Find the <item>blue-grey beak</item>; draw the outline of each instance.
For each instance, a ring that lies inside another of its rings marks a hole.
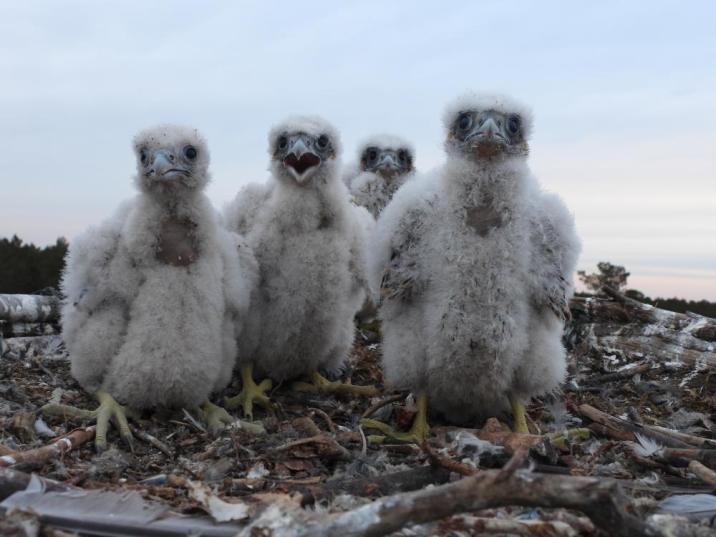
[[[311,148],[310,143],[307,143],[303,136],[298,136],[291,140],[286,156],[283,161],[284,166],[299,184],[305,183],[310,178],[321,163],[321,159]]]
[[[496,119],[492,115],[488,115],[480,126],[468,136],[467,140],[501,142],[506,143],[508,140],[503,129],[498,124]]]
[[[175,163],[175,158],[172,152],[164,149],[154,151],[152,158],[152,163],[148,172],[148,176],[160,181],[172,181],[190,175],[189,171],[182,166]]]

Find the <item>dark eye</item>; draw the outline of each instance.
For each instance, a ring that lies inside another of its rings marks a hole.
[[[193,146],[189,145],[184,148],[184,155],[190,160],[194,160],[197,156],[198,152],[197,151]]]
[[[378,156],[378,152],[374,149],[370,149],[367,154],[368,160],[369,162],[373,162],[377,160]]]
[[[406,153],[403,149],[398,152],[398,156],[401,163],[404,163],[406,160]]]
[[[278,147],[280,150],[284,150],[287,148],[288,144],[288,140],[286,136],[280,136],[278,140]]]
[[[147,160],[147,154],[145,149],[142,149],[140,152],[140,162],[143,164],[145,164]]]
[[[320,135],[317,140],[317,144],[318,148],[323,149],[324,149],[328,146],[329,142],[328,136],[324,135]]]
[[[519,116],[513,115],[508,119],[507,126],[509,131],[512,135],[517,134],[521,126],[521,122]]]
[[[473,119],[471,115],[465,113],[459,117],[457,122],[457,126],[460,131],[467,131],[471,127],[473,123]]]

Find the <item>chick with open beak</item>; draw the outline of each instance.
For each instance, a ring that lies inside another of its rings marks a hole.
[[[327,122],[317,116],[287,118],[268,133],[271,179],[266,185],[251,184],[244,187],[225,211],[224,220],[229,229],[245,236],[258,262],[259,284],[252,295],[250,308],[252,315],[239,341],[236,366],[240,373],[242,386],[240,393],[226,400],[227,408],[241,407],[245,415],[252,419],[254,404],[272,407],[267,392],[274,383],[305,377],[311,382],[295,383],[296,390],[330,392],[351,395],[376,395],[376,388],[369,386],[356,386],[326,379],[319,371],[338,373],[348,357],[355,336],[353,318],[367,294],[366,239],[362,222],[357,218],[345,186],[338,177],[340,148],[339,133]],[[260,382],[254,382],[254,374],[265,379]]]
[[[295,132],[284,132],[279,135],[275,145],[274,160],[282,162],[283,170],[291,176],[297,185],[306,185],[321,167],[324,161],[335,158],[336,151],[328,134],[313,134],[300,131]]]

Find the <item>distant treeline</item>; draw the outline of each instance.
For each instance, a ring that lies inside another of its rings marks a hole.
[[[11,239],[0,239],[0,293],[33,293],[49,288],[58,288],[68,244],[64,238],[58,238],[54,245],[40,248],[32,244],[26,244],[15,234]],[[663,309],[682,313],[689,311],[714,318],[716,318],[716,303],[705,300],[693,301],[677,298],[650,298],[634,288],[623,291],[627,296]],[[593,292],[597,292],[603,284],[619,289],[625,288],[629,274],[624,267],[605,262],[598,263],[598,272],[590,275],[580,270],[579,277]]]
[[[67,241],[63,238],[58,238],[55,245],[40,248],[32,244],[26,244],[15,234],[11,239],[0,239],[0,293],[34,293],[50,287],[58,288],[61,272],[64,266],[64,259],[68,246]]]

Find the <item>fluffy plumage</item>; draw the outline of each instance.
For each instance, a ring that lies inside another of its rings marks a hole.
[[[267,185],[250,185],[242,189],[225,211],[224,220],[228,228],[245,234],[259,262],[260,282],[251,299],[251,315],[245,336],[239,342],[238,367],[252,365],[258,373],[279,381],[299,376],[319,368],[338,369],[346,358],[354,338],[353,317],[365,297],[367,282],[365,272],[365,228],[349,200],[347,189],[338,176],[340,147],[340,139],[335,129],[322,119],[313,117],[295,117],[281,123],[272,129],[269,135],[269,146],[271,179]]]
[[[355,164],[348,166],[344,172],[344,181],[349,188],[354,202],[358,205],[364,207],[376,218],[389,202],[400,187],[415,174],[415,150],[412,144],[401,138],[389,135],[376,135],[365,140],[358,146],[357,159]]]
[[[378,220],[368,274],[376,287],[381,287],[385,376],[390,383],[428,395],[429,404],[455,422],[468,422],[497,414],[509,408],[509,399],[522,400],[554,390],[565,374],[565,352],[560,341],[579,247],[572,217],[558,196],[543,192],[527,167],[528,141],[532,125],[531,113],[524,107],[504,97],[467,95],[455,101],[445,113],[447,162],[432,175],[410,182],[400,189]]]
[[[238,238],[221,227],[216,213],[202,191],[208,180],[209,152],[205,141],[195,129],[163,125],[140,132],[133,141],[138,163],[135,183],[141,191],[135,198],[123,203],[115,215],[97,227],[91,228],[71,243],[62,288],[67,298],[62,311],[63,336],[70,354],[72,374],[87,391],[105,390],[119,402],[135,408],[166,407],[198,407],[214,391],[222,388],[230,381],[236,350],[236,333],[246,315],[250,292],[256,278],[251,273],[251,254]]]

